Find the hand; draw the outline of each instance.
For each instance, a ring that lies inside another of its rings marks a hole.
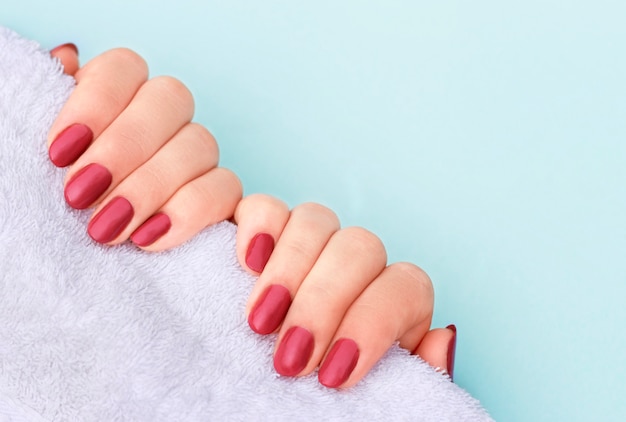
[[[318,377],[322,384],[329,387],[350,387],[359,381],[396,341],[404,348],[419,355],[433,366],[447,371],[452,378],[456,336],[456,327],[430,330],[434,299],[431,279],[418,267],[409,263],[387,264],[386,251],[380,239],[370,232],[357,226],[341,229],[335,212],[319,204],[305,203],[290,211],[283,202],[265,195],[252,195],[243,199],[237,207],[235,219],[238,224],[237,253],[241,266],[260,276],[248,300],[247,311],[249,326],[259,334],[279,333],[274,358],[274,367],[281,375],[294,376],[307,375],[320,365]]]
[[[274,362],[276,370],[282,375],[297,376],[309,374],[320,365],[319,382],[329,387],[348,387],[358,383],[394,342],[452,375],[456,334],[455,327],[430,330],[433,307],[433,288],[429,277],[417,266],[407,263],[388,264],[382,241],[369,231],[356,227],[341,229],[336,215],[329,209],[314,203],[303,204],[290,211],[283,202],[265,195],[252,195],[240,201],[241,187],[235,175],[217,166],[217,145],[209,132],[201,126],[190,122],[193,111],[193,99],[187,89],[175,79],[164,77],[147,80],[147,66],[141,57],[126,49],[112,50],[97,57],[79,70],[76,48],[65,44],[52,52],[77,79],[77,87],[51,129],[49,139],[51,160],[60,167],[73,163],[66,180],[66,201],[75,208],[97,207],[87,230],[96,241],[115,245],[129,238],[146,250],[162,250],[182,243],[210,224],[234,215],[238,225],[237,252],[241,266],[259,277],[249,299],[246,311],[251,329],[260,334],[278,333]],[[133,214],[119,225],[118,216],[129,203]],[[167,230],[158,230],[166,218]],[[118,231],[107,231],[112,224]]]
[[[129,238],[139,247],[153,251],[167,249],[181,244],[209,225],[231,217],[242,194],[241,184],[234,173],[218,166],[218,146],[211,133],[199,124],[191,122],[194,111],[193,96],[181,82],[171,77],[156,77],[148,80],[148,66],[139,55],[125,48],[107,51],[79,69],[76,47],[65,45],[51,51],[76,79],[76,87],[51,128],[48,139],[51,162],[60,167],[70,166],[65,180],[65,200],[75,209],[95,208],[88,226],[88,233],[97,242],[112,245],[121,243]]]

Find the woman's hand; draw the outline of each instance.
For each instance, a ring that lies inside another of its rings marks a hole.
[[[305,203],[290,211],[283,202],[267,195],[252,195],[243,199],[236,210],[235,219],[238,224],[237,253],[241,266],[260,276],[248,300],[247,311],[249,326],[259,334],[279,333],[274,358],[274,367],[281,375],[294,376],[307,375],[319,366],[319,382],[328,387],[349,387],[358,382],[397,340],[402,348],[418,354],[433,366],[441,368],[452,374],[456,332],[454,326],[430,331],[434,300],[432,283],[424,271],[410,263],[387,264],[386,250],[379,238],[367,230],[357,227],[340,228],[339,220],[333,211],[319,204]]]
[[[193,96],[180,81],[170,77],[148,78],[148,67],[140,56],[128,49],[116,49],[103,53],[79,69],[76,47],[65,45],[53,50],[52,54],[60,58],[67,70],[74,71],[76,87],[51,128],[48,138],[49,154],[53,163],[60,167],[71,165],[67,173],[64,192],[67,203],[75,209],[95,208],[88,226],[88,233],[95,241],[109,245],[118,244],[130,238],[138,247],[153,251],[167,249],[181,244],[209,225],[231,217],[242,194],[241,184],[234,173],[218,166],[218,146],[211,133],[201,125],[191,122],[194,112]]]
[[[233,172],[218,167],[217,144],[209,132],[200,125],[190,122],[193,114],[193,97],[178,80],[167,77],[148,78],[147,66],[141,57],[129,50],[117,49],[101,54],[80,70],[75,46],[65,45],[51,51],[77,79],[77,86],[49,133],[50,158],[58,167],[72,164],[66,180],[65,198],[75,208],[96,207],[87,230],[94,240],[109,244],[118,244],[129,238],[140,247],[149,250],[163,250],[184,242],[208,225],[233,216],[238,225],[237,254],[242,267],[259,277],[249,299],[246,311],[250,327],[259,334],[278,333],[274,361],[276,371],[285,376],[304,376],[319,367],[319,380],[323,385],[335,388],[352,386],[360,380],[395,342],[452,375],[456,337],[455,327],[430,330],[433,307],[433,288],[429,277],[417,266],[407,263],[387,264],[386,250],[378,237],[363,228],[353,227],[342,229],[334,212],[318,204],[306,203],[289,210],[283,202],[265,195],[252,195],[241,200],[242,188]]]

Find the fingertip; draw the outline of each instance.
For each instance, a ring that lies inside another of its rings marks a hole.
[[[138,227],[130,236],[130,240],[136,245],[141,248],[146,248],[153,244],[170,230],[171,226],[171,220],[168,215],[162,212],[160,212],[153,215]]]
[[[329,388],[340,388],[350,377],[358,362],[360,354],[359,346],[354,340],[346,338],[341,338],[335,342],[320,368],[318,375],[318,379],[321,384]],[[359,382],[355,378],[352,383]]]
[[[429,331],[424,337],[413,353],[418,355],[432,367],[440,369],[448,374],[453,381],[457,334],[457,329],[455,325],[451,324],[444,328],[439,328]]]
[[[285,203],[269,195],[256,194],[245,197],[241,200],[235,211],[235,221],[238,226],[237,235],[237,254],[241,267],[254,274],[258,274],[262,272],[269,260],[279,238],[289,219],[289,209]]]
[[[79,58],[78,60],[79,53],[78,49],[76,45],[72,43],[66,43],[53,48],[50,52],[51,56],[60,60],[64,68],[64,73],[65,73],[73,77],[78,70],[79,66]]]
[[[272,284],[263,291],[253,307],[248,314],[248,323],[251,329],[255,332],[262,335],[270,334],[276,331],[282,323],[290,307],[292,300],[291,293],[286,287],[279,284]]]
[[[275,247],[275,241],[272,235],[267,233],[257,233],[250,241],[246,252],[245,261],[248,268],[257,273],[261,273],[265,267]]]

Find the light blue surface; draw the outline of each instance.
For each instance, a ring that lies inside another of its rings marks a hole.
[[[59,0],[3,3],[0,22],[48,47],[71,40],[79,46],[83,61],[113,46],[128,46],[146,56],[154,74],[172,74],[185,81],[197,97],[196,119],[209,127],[221,142],[222,162],[239,173],[248,193],[260,191],[278,195],[293,205],[306,200],[320,201],[335,209],[347,225],[363,225],[377,232],[386,243],[391,259],[419,263],[433,278],[437,293],[435,325],[455,322],[459,330],[456,381],[478,398],[498,421],[626,420],[625,308],[626,286],[626,4],[622,1],[529,1],[506,5],[498,1],[386,2],[229,2],[111,1],[98,3]]]

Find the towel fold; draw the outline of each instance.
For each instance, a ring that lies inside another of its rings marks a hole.
[[[378,420],[479,421],[491,420],[477,400],[419,359],[394,346],[366,378],[355,387],[341,392],[320,386],[315,374],[299,379],[278,377],[272,366],[273,336],[259,337],[248,328],[244,315],[245,300],[255,279],[239,268],[235,253],[235,226],[226,222],[208,228],[190,242],[171,251],[157,254],[145,253],[129,244],[109,248],[94,244],[84,232],[90,211],[69,210],[62,198],[63,171],[49,164],[45,142],[47,131],[73,87],[73,79],[62,74],[61,66],[34,42],[23,39],[9,29],[0,29],[0,421],[130,421],[271,420]]]

